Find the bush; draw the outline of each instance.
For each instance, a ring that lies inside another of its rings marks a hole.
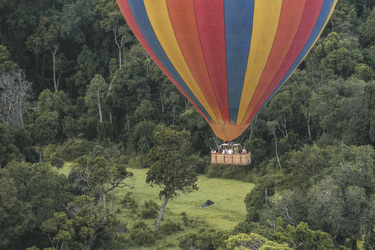
[[[182,231],[183,229],[180,225],[169,220],[167,222],[163,223],[160,227],[160,232],[165,235],[169,235],[174,233],[175,232]]]
[[[89,156],[93,158],[100,157],[102,156],[111,162],[119,162],[121,153],[119,148],[118,145],[112,143],[108,143],[104,145],[96,144],[93,149],[90,153]]]
[[[189,219],[188,220],[186,212],[183,212],[181,213],[182,219],[184,226],[188,226],[192,224],[191,223]]]
[[[56,149],[56,156],[62,158],[66,161],[73,161],[76,159],[85,155],[89,155],[93,150],[96,144],[96,143],[90,141],[77,139],[75,140],[69,140],[67,141],[61,146]]]
[[[248,178],[247,175],[248,171],[246,166],[223,165],[210,165],[208,169],[207,176],[210,178],[217,178],[232,179],[244,181]]]
[[[226,249],[238,249],[238,247],[248,248],[253,249],[265,249],[263,250],[270,249],[288,250],[292,250],[292,248],[291,247],[290,249],[286,243],[279,243],[272,241],[271,241],[264,237],[260,235],[252,233],[248,234],[243,234],[233,235],[228,239],[225,241],[226,245]]]
[[[132,192],[127,192],[124,197],[122,201],[121,200],[121,204],[126,208],[130,208],[133,209],[137,208],[137,206]]]
[[[143,221],[137,222],[139,223],[134,224],[133,229],[130,231],[129,236],[129,242],[134,246],[152,245],[155,241],[155,238],[153,233],[147,226]]]
[[[55,157],[56,153],[57,145],[55,144],[50,144],[48,145],[43,147],[43,157],[46,158],[51,158]]]
[[[64,160],[62,158],[56,157],[51,157],[53,158],[44,159],[44,162],[48,162],[49,163],[53,166],[59,169],[60,167],[61,169],[64,165]]]
[[[196,173],[201,174],[205,173],[207,168],[208,167],[210,163],[210,158],[209,157],[205,156],[206,157],[202,158],[197,155],[190,155],[189,158],[188,163],[189,161],[189,167],[191,167]]]
[[[244,180],[247,174],[247,172],[243,166],[227,166],[229,167],[225,168],[222,174],[221,178],[227,179]]]
[[[206,250],[223,249],[225,246],[225,240],[229,237],[229,233],[223,232],[221,231],[217,232],[214,230],[207,231],[207,232],[203,229],[196,233],[189,233],[179,238],[179,247],[182,249],[202,249]]]
[[[151,200],[149,200],[144,202],[144,207],[141,212],[141,218],[146,219],[152,219],[157,218],[158,214],[158,207],[157,203]]]

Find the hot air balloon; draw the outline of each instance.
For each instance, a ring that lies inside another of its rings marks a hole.
[[[217,137],[225,141],[231,141],[241,135],[253,119],[285,82],[302,61],[317,40],[333,11],[338,0],[116,0],[128,24],[138,40],[156,63],[173,83],[200,112],[209,124]]]

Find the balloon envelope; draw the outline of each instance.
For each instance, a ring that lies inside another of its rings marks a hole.
[[[139,41],[156,63],[176,86],[202,114],[217,136],[225,141],[230,141],[241,135],[255,116],[285,82],[302,61],[317,40],[333,11],[338,0],[116,0],[129,26]]]

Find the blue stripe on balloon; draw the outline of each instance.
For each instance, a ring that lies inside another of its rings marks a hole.
[[[236,124],[243,86],[245,76],[246,72],[250,46],[253,22],[254,0],[224,0],[224,7],[226,51],[227,69],[228,97],[230,120],[231,124]]]
[[[135,20],[142,34],[149,45],[157,57],[180,86],[207,118],[211,122],[213,122],[212,118],[191,91],[190,89],[181,77],[169,59],[164,50],[159,42],[157,37],[155,34],[151,24],[148,17],[143,0],[128,0],[129,6]]]
[[[334,0],[325,0],[322,6],[320,14],[313,30],[309,38],[301,52],[287,73],[280,82],[275,89],[268,98],[262,105],[262,106],[258,111],[254,117],[259,114],[259,113],[266,105],[270,100],[282,86],[285,82],[299,65],[314,44],[317,38],[324,27],[325,24],[333,6],[334,2]]]

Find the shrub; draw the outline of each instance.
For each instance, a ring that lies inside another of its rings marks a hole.
[[[196,233],[189,233],[179,238],[179,247],[182,249],[202,249],[206,250],[223,249],[225,246],[225,240],[229,237],[229,233],[223,232],[221,231],[217,232],[214,230],[206,231],[203,229]]]
[[[197,223],[197,221],[192,219],[189,219],[187,216],[186,212],[182,212],[180,215],[182,216],[182,221],[184,226],[195,226]]]
[[[44,162],[48,162],[49,163],[53,166],[57,168],[62,168],[64,165],[64,160],[61,158],[57,157],[54,157],[46,159],[45,158]]]
[[[67,141],[61,146],[56,149],[56,156],[62,158],[66,161],[73,161],[78,158],[85,155],[89,155],[93,150],[95,145],[97,145],[95,143],[90,141],[77,139],[78,140],[69,140]]]
[[[132,192],[127,192],[124,197],[122,201],[121,202],[122,205],[126,208],[137,208],[137,206]]]
[[[223,165],[222,165],[210,165],[208,169],[207,176],[210,178],[217,178],[232,179],[245,181],[247,177],[247,172],[246,166]]]
[[[251,233],[249,234],[244,234],[232,235],[230,238],[225,241],[226,245],[226,249],[238,249],[238,247],[248,248],[253,249],[265,249],[263,250],[269,249],[290,250],[293,248],[289,248],[287,244],[283,243],[279,243],[271,241],[264,237],[257,234]]]
[[[183,230],[181,226],[180,225],[169,220],[167,222],[163,223],[160,227],[160,232],[165,235],[169,235],[174,233],[175,232],[181,231]]]
[[[231,179],[242,180],[245,178],[247,173],[244,167],[242,166],[227,166],[229,167],[225,168],[222,174],[221,178],[227,179]]]
[[[223,167],[220,165],[211,165],[209,167],[208,166],[207,177],[212,178],[220,178],[221,176],[223,171]]]
[[[147,226],[143,221],[140,221],[135,224],[129,234],[129,240],[132,245],[135,246],[151,245],[155,242],[155,238],[153,233]]]
[[[207,168],[208,167],[210,163],[210,159],[207,160],[207,157],[202,158],[197,155],[193,155],[189,156],[189,161],[188,159],[189,165],[196,173],[201,174],[205,173]]]
[[[158,215],[158,207],[157,203],[151,200],[149,200],[144,202],[144,207],[141,212],[141,214],[140,216],[144,219],[153,219],[157,217]]]

